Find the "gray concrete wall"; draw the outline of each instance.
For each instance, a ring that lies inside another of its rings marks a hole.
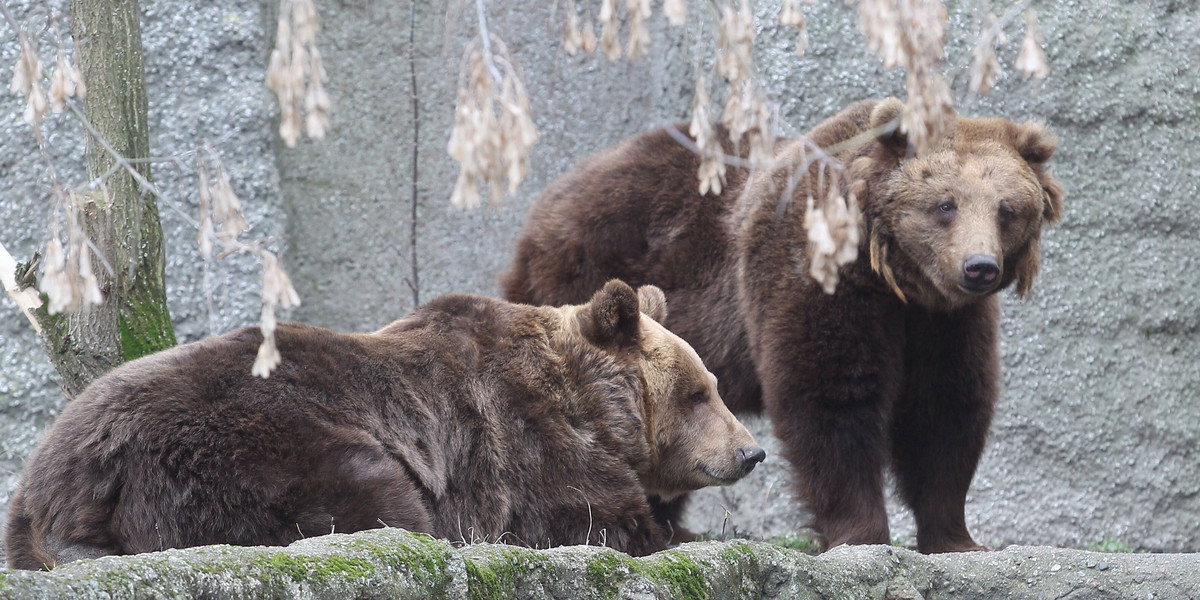
[[[1102,0],[1088,3],[1045,3],[1040,13],[1053,73],[1045,82],[1028,82],[1009,72],[989,98],[972,97],[965,89],[978,3],[950,3],[948,67],[962,114],[1045,121],[1063,140],[1052,169],[1069,190],[1064,221],[1045,235],[1042,273],[1031,301],[1004,297],[1004,390],[993,432],[966,510],[979,542],[1081,546],[1107,539],[1153,550],[1200,551],[1200,471],[1196,470],[1200,414],[1200,233],[1196,224],[1200,167],[1200,8],[1191,2]],[[153,154],[179,156],[207,138],[217,146],[247,208],[253,231],[281,252],[304,303],[290,318],[348,331],[375,328],[411,310],[408,252],[411,121],[407,47],[408,4],[360,0],[318,1],[325,28],[320,37],[334,105],[329,139],[288,150],[276,142],[274,101],[262,85],[274,2],[165,0],[143,3]],[[693,2],[689,32],[669,28],[655,15],[651,56],[633,65],[588,55],[569,57],[559,48],[561,15],[549,3],[492,0],[492,30],[506,40],[521,65],[541,139],[532,154],[530,179],[499,207],[460,213],[447,203],[457,168],[446,154],[461,46],[473,31],[472,3],[450,2],[418,3],[416,60],[421,120],[419,230],[422,299],[453,290],[492,294],[529,203],[539,190],[585,155],[635,133],[688,115],[696,50],[708,39],[697,27],[709,18],[705,3]],[[791,56],[791,34],[773,25],[777,2],[760,3],[759,67],[780,110],[782,133],[801,132],[855,99],[901,93],[902,76],[884,72],[854,27],[853,9],[834,1],[807,8],[813,45],[804,59]],[[6,298],[0,312],[0,502],[13,489],[23,460],[64,401],[26,323]],[[229,259],[211,271],[212,311],[191,228],[174,208],[164,207],[171,312],[183,341],[256,321],[258,272],[252,261]],[[44,169],[15,97],[0,94],[0,238],[20,260],[44,242],[48,191]],[[794,534],[805,518],[791,500],[786,465],[776,456],[737,487],[703,493],[692,506],[691,523],[697,529],[771,536]],[[155,165],[155,178],[183,213],[196,213],[190,156],[184,170],[171,163]],[[82,145],[78,126],[49,125],[52,159],[77,182]],[[999,58],[1010,66],[1023,29],[1017,24]],[[896,538],[912,536],[910,519],[897,507],[893,521]],[[14,64],[15,44],[0,44],[0,65]],[[750,418],[769,451],[774,446],[762,419]],[[9,3],[20,15],[32,3]]]

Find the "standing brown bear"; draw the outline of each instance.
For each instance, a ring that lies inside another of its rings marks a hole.
[[[256,327],[172,349],[126,364],[100,379],[68,405],[29,461],[9,512],[7,554],[10,567],[36,570],[80,558],[210,544],[277,545],[332,531],[348,532],[388,525],[452,539],[501,541],[537,546],[598,543],[641,556],[667,547],[672,535],[651,517],[647,495],[673,496],[706,486],[732,483],[748,473],[765,455],[717,396],[716,383],[692,348],[653,319],[666,315],[662,292],[612,281],[582,306],[540,308],[466,295],[442,296],[376,333],[347,335],[297,324],[280,325],[275,337],[284,361],[267,380],[250,375],[261,336]]]
[[[998,393],[998,292],[1015,283],[1018,295],[1027,295],[1038,271],[1040,230],[1061,216],[1063,189],[1045,168],[1057,144],[1040,125],[1002,120],[957,118],[940,144],[919,158],[910,154],[906,137],[890,125],[904,108],[897,99],[859,101],[814,129],[807,138],[821,148],[837,147],[839,189],[855,191],[864,216],[858,259],[842,267],[836,292],[828,295],[810,275],[804,218],[807,195],[822,198],[828,184],[813,167],[789,188],[788,175],[803,157],[803,141],[782,141],[776,147],[777,168],[757,171],[729,167],[725,190],[718,196],[697,194],[697,157],[664,130],[641,135],[592,157],[550,186],[535,202],[516,248],[515,264],[502,280],[507,299],[545,305],[579,300],[613,277],[663,288],[673,308],[666,325],[691,343],[718,377],[723,397],[734,411],[766,409],[795,472],[798,490],[827,546],[890,542],[884,494],[885,469],[892,468],[902,497],[915,514],[919,550],[928,553],[977,549],[963,519],[965,498],[984,445]],[[661,518],[678,519],[679,504],[662,507]]]

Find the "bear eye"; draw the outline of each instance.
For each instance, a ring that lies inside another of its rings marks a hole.
[[[1009,224],[1015,217],[1015,211],[1008,202],[1004,202],[999,206],[998,213],[999,221],[1003,224]]]
[[[703,390],[701,390],[693,393],[690,397],[690,401],[692,405],[699,405],[708,402],[709,396],[707,392]]]
[[[947,199],[938,204],[937,207],[938,212],[944,215],[952,215],[956,210],[957,206],[954,200],[950,199]]]

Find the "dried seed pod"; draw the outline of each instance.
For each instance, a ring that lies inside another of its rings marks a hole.
[[[574,0],[568,0],[567,9],[568,16],[566,25],[564,31],[564,47],[568,54],[573,55],[579,50],[583,43],[583,39],[578,14],[577,14]]]
[[[327,77],[316,44],[316,36],[320,29],[318,14],[311,0],[281,0],[275,46],[270,54],[266,82],[267,87],[275,93],[280,106],[280,136],[290,148],[298,143],[302,130],[315,139],[322,138],[328,128],[328,113],[331,103],[323,85]]]
[[[701,162],[698,172],[699,186],[698,191],[702,196],[712,192],[715,196],[721,193],[725,181],[726,169],[721,145],[715,137],[709,112],[710,104],[705,77],[700,76],[696,82],[696,94],[693,105],[693,115],[689,128],[689,132],[695,140],[700,152]]]
[[[686,23],[687,13],[686,0],[664,0],[663,12],[671,26],[681,26]]]
[[[455,124],[446,151],[462,166],[450,199],[453,206],[461,208],[474,208],[481,200],[479,189],[485,185],[490,189],[489,202],[498,203],[504,194],[502,179],[508,179],[508,193],[514,193],[527,173],[529,152],[538,137],[531,119],[527,94],[503,42],[492,36],[491,45],[485,45],[478,39],[467,48],[455,112]],[[488,49],[495,46],[495,53]]]
[[[988,15],[981,33],[979,43],[974,47],[970,82],[969,87],[971,91],[985,95],[993,88],[1003,71],[995,52],[995,45],[1005,43],[1006,39],[1002,31],[999,31],[989,39],[989,32],[996,27],[997,19],[994,15]]]
[[[1026,15],[1027,21],[1026,34],[1022,42],[1021,47],[1015,62],[1015,68],[1024,75],[1042,79],[1049,75],[1050,70],[1046,55],[1041,46],[1043,42],[1043,37],[1038,26],[1035,12],[1031,8]]]

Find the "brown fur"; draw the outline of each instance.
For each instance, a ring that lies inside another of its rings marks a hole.
[[[134,553],[215,543],[284,545],[306,536],[391,525],[455,540],[484,540],[538,546],[599,542],[636,555],[665,549],[671,537],[651,516],[646,495],[668,496],[736,480],[753,468],[754,440],[719,400],[715,382],[689,346],[639,310],[640,305],[659,319],[666,315],[662,292],[649,286],[637,291],[614,280],[584,305],[541,309],[466,295],[443,296],[376,333],[346,335],[298,324],[282,324],[275,333],[284,361],[268,380],[249,374],[261,336],[256,327],[176,348],[127,364],[97,381],[67,407],[29,461],[10,509],[6,555],[12,568],[36,569],[84,556]]]
[[[815,166],[796,183],[794,196],[782,200],[791,167],[749,172],[731,167],[723,194],[700,197],[696,191],[696,158],[663,131],[647,133],[588,159],[537,198],[503,284],[508,299],[533,303],[578,302],[609,277],[662,287],[673,309],[665,324],[692,344],[720,380],[720,392],[733,410],[766,409],[796,471],[798,491],[828,544],[889,542],[883,490],[885,468],[894,469],[902,496],[915,513],[922,552],[976,549],[963,518],[964,499],[983,447],[998,392],[997,291],[1014,284],[1026,296],[1038,271],[1040,230],[1061,216],[1063,189],[1045,168],[1056,144],[1041,125],[958,117],[942,143],[923,157],[911,157],[905,135],[887,126],[900,113],[899,100],[861,101],[816,127],[807,137],[825,149],[877,128],[883,133],[839,152],[841,189],[854,191],[866,217],[858,260],[842,268],[836,293],[828,295],[808,275],[804,221],[805,196],[825,197]],[[779,142],[775,159],[795,166],[803,156],[801,141]],[[972,276],[967,262],[980,256],[993,262],[988,280]],[[655,506],[658,519],[674,520],[678,507]]]

